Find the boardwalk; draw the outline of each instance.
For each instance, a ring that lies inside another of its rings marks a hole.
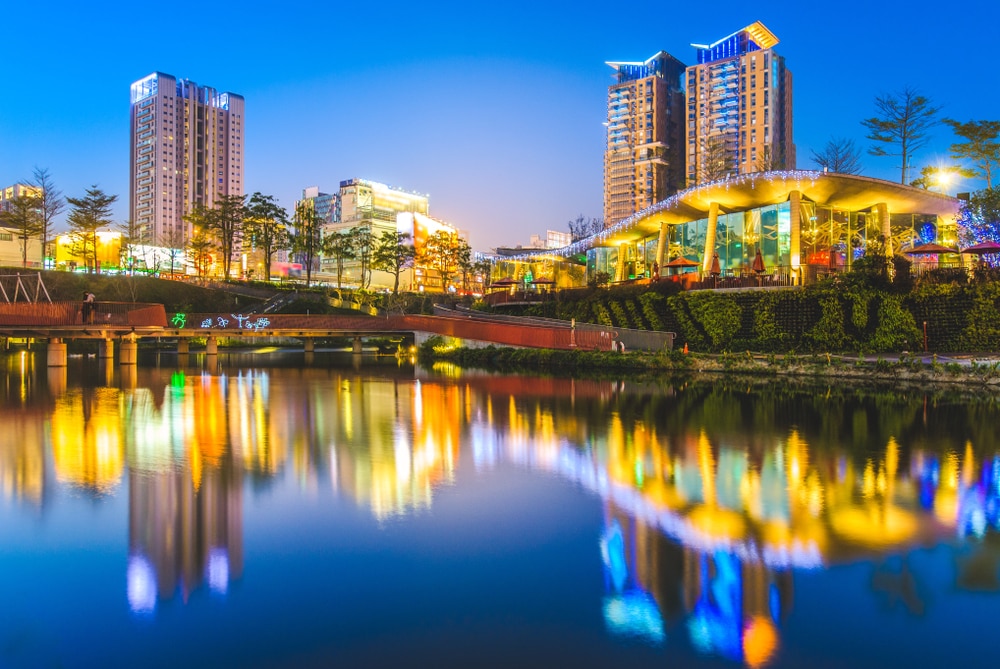
[[[91,321],[84,323],[79,303],[0,303],[0,336],[35,338],[57,343],[72,339],[137,340],[153,338],[174,338],[185,341],[192,338],[253,337],[273,337],[296,338],[308,343],[312,339],[332,337],[372,337],[411,333],[419,340],[434,335],[450,337],[471,345],[493,345],[556,349],[613,350],[616,346],[616,332],[613,328],[575,329],[566,324],[533,322],[528,324],[490,321],[472,316],[452,317],[418,315],[360,316],[277,314],[264,315],[236,313],[167,314],[162,305],[108,302],[97,302]]]

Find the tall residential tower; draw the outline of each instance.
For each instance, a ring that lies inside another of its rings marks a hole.
[[[688,186],[713,181],[732,174],[795,168],[796,157],[792,134],[792,76],[784,61],[773,49],[779,39],[761,23],[757,22],[709,45],[696,45],[698,64],[688,67],[686,72],[687,136],[686,158]]]
[[[604,222],[609,226],[643,208],[664,199],[684,186],[683,119],[684,94],[682,86],[685,65],[662,50],[644,62],[608,62],[616,72],[616,83],[608,88],[607,142],[604,164]]]
[[[174,248],[183,248],[190,236],[189,225],[182,219],[198,204],[210,207],[221,196],[243,194],[243,177],[244,97],[231,93],[219,93],[213,88],[200,86],[188,80],[157,72],[131,84],[130,218],[135,225],[139,243]]]

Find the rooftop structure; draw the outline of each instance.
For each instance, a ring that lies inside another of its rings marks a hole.
[[[615,82],[608,90],[607,141],[604,163],[604,220],[610,225],[684,187],[683,120],[683,97],[682,81],[685,65],[663,50],[643,62],[607,62],[615,71]]]
[[[773,49],[779,39],[761,23],[756,22],[709,45],[694,44],[698,63],[686,69],[686,182],[688,186],[709,182],[731,175],[782,169],[794,169],[796,158],[792,134],[792,76],[784,61]]]

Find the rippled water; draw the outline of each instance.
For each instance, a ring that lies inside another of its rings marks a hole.
[[[881,393],[727,381],[707,386],[502,376],[322,354],[258,353],[143,359],[138,369],[119,368],[90,357],[72,358],[68,370],[49,370],[29,352],[0,360],[0,667],[543,666],[601,667],[728,666],[852,667],[1000,665],[994,630],[1000,615],[1000,451],[996,438],[1000,407],[990,398],[960,400],[898,391]]]

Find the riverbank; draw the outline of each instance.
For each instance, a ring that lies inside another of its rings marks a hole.
[[[565,351],[487,347],[478,349],[437,347],[425,344],[420,350],[421,362],[448,361],[458,366],[513,373],[567,373],[591,376],[704,375],[737,375],[758,378],[789,377],[825,382],[937,385],[978,391],[984,388],[1000,394],[1000,356],[947,356],[902,354],[889,356],[849,356],[830,354],[756,354],[751,352],[714,354],[688,353],[677,351],[652,353],[640,352],[621,353],[585,351]]]

